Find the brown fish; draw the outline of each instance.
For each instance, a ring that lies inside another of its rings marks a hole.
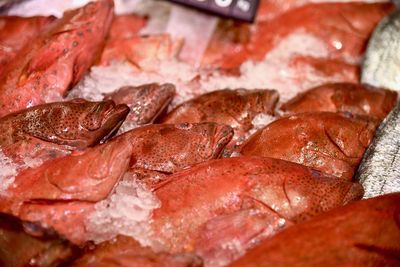
[[[232,142],[235,142],[253,127],[252,121],[256,115],[263,113],[272,115],[279,98],[278,93],[274,90],[253,90],[239,89],[233,90],[225,89],[204,94],[181,104],[175,108],[159,121],[165,123],[182,123],[187,122],[191,123],[206,122],[214,122],[231,126],[235,132]]]
[[[133,150],[132,154],[133,160],[132,168],[139,168],[167,173],[172,173],[195,164],[219,157],[226,144],[230,141],[233,135],[233,131],[229,126],[221,125],[214,123],[184,123],[180,124],[155,124],[137,128],[117,137],[127,140],[132,144]]]
[[[93,102],[89,102],[82,99],[75,99],[67,102],[58,102],[40,105],[14,113],[12,113],[0,119],[0,147],[6,155],[16,159],[31,158],[44,160],[57,157],[58,153],[62,155],[73,149],[81,149],[98,144],[116,133],[122,123],[129,112],[129,108],[125,105],[115,105],[113,101]]]
[[[21,221],[17,218],[6,214],[0,214],[0,264],[4,267],[23,267],[27,266],[48,267],[57,266],[74,258],[79,251],[77,247],[74,246],[67,241],[61,238],[50,229],[46,229],[35,223]]]
[[[51,22],[55,20],[55,17],[26,17],[6,16],[2,16],[0,19],[0,77],[2,72],[6,67],[18,54],[26,45],[31,43]]]
[[[309,221],[289,228],[279,233],[275,236],[265,241],[250,251],[244,256],[229,266],[234,267],[301,266],[400,266],[400,193],[395,193],[353,203],[317,216]]]
[[[382,121],[393,108],[397,99],[397,92],[373,87],[366,85],[347,83],[334,83],[332,84],[327,84],[313,88],[296,96],[296,97],[285,103],[281,106],[281,110],[288,114],[294,114],[298,113],[323,111],[330,112],[347,112],[356,115],[363,115],[373,117]]]
[[[80,258],[77,261],[73,262],[71,266],[76,267],[153,267],[199,267],[203,266],[200,258],[192,254],[182,254],[172,255],[164,252],[156,253],[151,249],[147,247],[143,247],[136,241],[130,237],[122,236],[118,236],[115,240],[104,242],[98,245],[94,250],[88,251]]]
[[[323,174],[303,166],[285,161],[269,158],[239,157],[208,161],[172,175],[154,191],[157,197],[161,202],[161,207],[153,211],[152,224],[154,242],[170,253],[176,253],[195,250],[207,263],[228,262],[242,254],[258,240],[263,239],[276,233],[292,222],[300,222],[308,219],[317,214],[348,203],[362,197],[362,188],[358,183],[354,183]]]
[[[354,173],[365,151],[371,142],[377,125],[367,119],[359,117],[350,117],[343,114],[324,112],[318,112],[314,113],[303,113],[281,118],[273,122],[257,132],[245,143],[241,149],[241,154],[245,156],[259,156],[276,158],[286,160],[308,166],[323,172],[329,174],[346,179],[352,179]]]
[[[92,2],[81,8],[66,12],[62,18],[54,22],[52,26],[27,46],[19,54],[8,66],[4,71],[4,75],[0,80],[0,116],[26,108],[47,102],[59,101],[65,95],[67,91],[81,79],[101,51],[113,17],[113,0],[102,0]]]
[[[117,104],[127,104],[131,110],[124,123],[123,128],[125,130],[130,130],[136,126],[151,123],[166,109],[175,94],[175,86],[171,84],[160,84],[153,83],[134,87],[135,86],[126,86],[106,96],[105,99],[111,99]]]

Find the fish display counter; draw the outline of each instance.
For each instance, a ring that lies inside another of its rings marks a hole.
[[[47,266],[167,266],[400,266],[400,103],[398,99],[400,76],[400,14],[397,1],[253,0],[158,1],[154,0],[2,0],[0,4],[0,267]]]

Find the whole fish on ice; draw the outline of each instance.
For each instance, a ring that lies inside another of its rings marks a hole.
[[[364,185],[366,198],[372,197],[387,193],[400,191],[400,128],[400,102],[396,106],[380,126],[376,133],[372,144],[366,152],[355,177]],[[362,82],[377,86],[400,91],[400,57],[399,53],[400,45],[400,10],[396,10],[381,21],[375,30],[369,42],[362,68]]]

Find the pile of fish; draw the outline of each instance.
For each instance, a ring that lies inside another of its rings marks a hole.
[[[132,75],[156,71],[160,61],[179,60],[179,51],[184,43],[166,34],[143,36],[138,33],[147,23],[147,18],[136,14],[115,16],[113,0],[97,0],[77,9],[65,12],[63,18],[0,16],[0,266],[312,266],[400,266],[400,160],[398,85],[386,82],[400,75],[394,59],[400,30],[398,24],[399,14],[391,3],[308,3],[304,1],[262,1],[256,23],[252,26],[226,20],[221,21],[204,55],[196,77],[190,81],[195,97],[172,106],[173,99],[185,89],[166,81],[162,84],[149,79],[146,84],[125,86],[102,96],[104,100],[96,101],[73,97],[74,88],[95,65],[109,65],[121,61],[132,66]],[[228,79],[235,79],[241,75],[246,60],[265,61],[275,48],[298,33],[303,37],[305,33],[326,46],[329,53],[306,55],[292,53],[268,75],[284,86],[280,88],[201,88],[200,76],[212,76],[216,72]],[[298,94],[294,97],[280,99],[280,93],[289,85],[281,82],[291,72],[290,82]],[[386,77],[383,68],[389,68],[393,77]],[[268,123],[257,125],[259,118],[267,118]],[[376,27],[365,53],[366,46]]]

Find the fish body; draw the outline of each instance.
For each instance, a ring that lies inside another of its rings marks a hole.
[[[367,150],[359,167],[355,178],[362,184],[365,189],[365,198],[373,197],[393,192],[400,192],[400,138],[400,102],[396,106],[380,126],[376,132],[372,143]]]
[[[27,17],[5,16],[0,17],[0,77],[2,72],[6,67],[18,54],[26,45],[34,41],[46,27],[56,19],[53,17],[39,17],[41,16],[25,18]]]
[[[397,101],[397,104],[380,126],[375,135],[373,142],[366,152],[355,177],[364,185],[366,192],[364,197],[368,198],[392,192],[400,192],[400,174],[399,170],[400,162],[400,144],[399,140],[400,126],[400,105]],[[400,59],[398,52],[400,48],[400,10],[398,9],[393,12],[381,20],[374,32],[369,42],[362,67],[362,82],[396,91],[400,91],[400,68],[398,63]]]
[[[195,164],[213,159],[218,158],[226,145],[231,140],[233,133],[232,129],[228,126],[212,123],[184,123],[180,124],[154,124],[134,129],[116,137],[127,140],[131,143],[133,148],[132,152],[133,162],[130,168],[139,168],[166,173],[172,173]]]
[[[372,140],[376,127],[376,122],[372,122],[367,118],[353,117],[338,113],[322,112],[316,112],[314,113],[305,113],[297,114],[281,118],[273,122],[257,132],[243,145],[240,153],[245,156],[256,156],[271,157],[286,160],[314,168],[325,173],[351,180],[362,158],[365,151]]]
[[[6,114],[47,102],[60,101],[70,88],[79,81],[94,62],[101,51],[113,17],[113,0],[103,0],[90,3],[81,8],[66,12],[62,18],[57,20],[28,46],[24,47],[17,57],[4,70],[4,74],[0,80],[0,116],[5,116]]]
[[[229,266],[234,267],[288,266],[400,266],[400,193],[395,193],[353,203],[319,215],[308,221],[289,228],[266,240],[250,251],[244,256]]]
[[[161,244],[161,248],[172,253],[177,253],[185,251],[197,251],[207,261],[222,260],[226,263],[244,253],[258,238],[262,239],[274,234],[293,222],[300,222],[306,220],[319,213],[361,198],[363,190],[359,184],[324,175],[319,172],[300,165],[276,159],[251,157],[238,157],[213,160],[199,164],[172,175],[154,191],[161,204],[160,208],[154,210],[152,218],[153,239],[155,244]]]
[[[360,115],[369,116],[381,120],[383,120],[393,108],[397,100],[397,92],[380,88],[376,88],[366,85],[347,83],[333,83],[331,84],[325,84],[308,90],[298,95],[294,98],[283,104],[280,109],[287,114],[293,114],[307,112],[316,112],[320,111],[329,112],[343,112],[355,115]]]
[[[107,139],[116,133],[129,112],[129,108],[125,105],[115,105],[113,101],[91,102],[81,99],[75,99],[67,102],[57,102],[40,105],[13,113],[0,118],[0,147],[7,157],[11,157],[14,161],[19,162],[27,158],[44,161],[48,159],[53,159],[66,154],[73,150],[86,148],[97,144]]]
[[[275,107],[279,99],[278,93],[274,90],[257,90],[235,89],[237,90],[223,89],[204,94],[183,103],[174,108],[174,109],[159,120],[163,123],[186,123],[213,122],[228,125],[234,129],[234,135],[232,143],[235,143],[238,139],[243,138],[246,133],[253,127],[252,121],[260,113],[272,115],[274,114]]]
[[[157,253],[151,250],[151,248],[143,247],[136,241],[129,237],[123,236],[119,236],[114,240],[101,243],[92,251],[88,251],[80,258],[74,262],[71,266],[76,267],[153,267],[157,267],[161,266],[166,267],[199,267],[203,266],[200,258],[192,254],[181,254],[173,255],[162,252]]]

